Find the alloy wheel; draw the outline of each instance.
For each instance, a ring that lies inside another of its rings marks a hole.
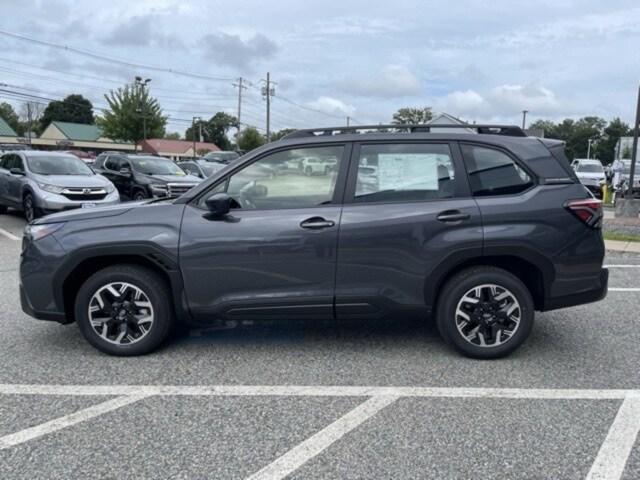
[[[130,283],[122,282],[114,282],[105,285],[98,289],[91,298],[88,309],[88,314],[91,327],[104,341],[118,345],[130,345],[139,341],[148,334],[154,324],[154,310],[147,294],[140,288]]]
[[[35,216],[35,214],[33,202],[31,195],[26,195],[23,202],[24,212],[27,222],[30,222],[34,220]]]
[[[455,318],[456,327],[461,336],[468,342],[478,347],[496,347],[509,341],[518,329],[522,316],[522,311],[516,296],[509,290],[504,287],[494,284],[484,284],[475,287],[466,292],[459,301],[456,309]]]

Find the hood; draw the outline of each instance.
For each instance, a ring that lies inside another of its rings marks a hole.
[[[577,172],[576,174],[579,178],[598,179],[605,178],[605,173],[603,172]]]
[[[131,202],[109,206],[89,208],[77,208],[47,215],[33,221],[32,224],[43,224],[63,222],[78,220],[82,220],[115,216],[122,214],[143,203],[146,201],[141,202]]]
[[[47,175],[33,174],[33,178],[36,182],[49,184],[61,187],[104,187],[110,184],[110,181],[101,175]]]
[[[203,180],[198,177],[191,175],[148,175],[139,173],[137,174],[151,181],[151,182],[160,180],[158,181],[169,183],[181,183],[198,184]]]

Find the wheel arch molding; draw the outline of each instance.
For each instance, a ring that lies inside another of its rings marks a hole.
[[[55,304],[66,313],[69,323],[73,322],[75,294],[82,283],[94,273],[108,266],[119,264],[132,264],[148,268],[160,274],[167,283],[171,291],[172,303],[178,321],[189,321],[190,316],[184,292],[184,286],[182,276],[178,266],[177,258],[169,251],[152,243],[141,242],[123,243],[119,242],[116,244],[85,247],[70,253],[53,277]]]
[[[472,249],[455,252],[445,258],[428,274],[425,286],[425,303],[432,312],[437,304],[441,289],[452,276],[465,269],[483,265],[501,268],[513,274],[521,280],[529,290],[533,298],[536,310],[543,310],[545,300],[549,295],[549,287],[555,277],[555,269],[550,260],[540,253],[526,247],[504,245],[487,248],[479,255]]]

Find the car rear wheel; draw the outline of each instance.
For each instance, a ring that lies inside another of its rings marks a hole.
[[[125,356],[141,355],[153,351],[168,337],[173,321],[173,317],[168,286],[158,274],[146,268],[133,265],[117,265],[99,271],[91,276],[78,291],[75,306],[75,317],[81,331],[88,342],[101,351],[112,355]]]
[[[27,222],[30,222],[41,216],[39,209],[35,206],[35,202],[32,193],[25,193],[23,200],[23,211]]]
[[[441,291],[437,309],[437,324],[442,337],[457,350],[468,357],[483,359],[499,358],[508,355],[520,346],[530,334],[534,318],[534,304],[530,293],[527,288],[516,276],[500,268],[481,266],[462,271],[447,282]]]

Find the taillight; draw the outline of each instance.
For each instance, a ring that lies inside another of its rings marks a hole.
[[[568,201],[565,205],[566,208],[585,224],[593,228],[599,228],[601,225],[601,221],[603,216],[602,203],[600,200],[592,199],[584,199],[580,200],[574,200]]]

